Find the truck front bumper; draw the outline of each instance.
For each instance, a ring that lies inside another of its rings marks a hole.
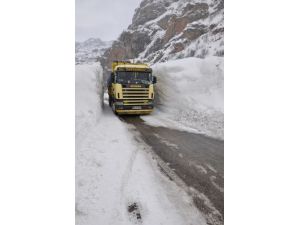
[[[152,102],[148,104],[142,105],[127,105],[122,103],[124,102],[116,102],[115,107],[117,113],[120,114],[148,114],[152,112],[153,110],[153,104]]]
[[[135,115],[150,114],[153,110],[154,109],[144,110],[119,110],[121,109],[115,111],[119,114],[126,114]]]

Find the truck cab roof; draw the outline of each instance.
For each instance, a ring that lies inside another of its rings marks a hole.
[[[125,61],[117,61],[112,63],[112,70],[113,72],[118,71],[146,71],[150,72],[151,70],[151,69],[147,64],[139,63],[132,63]]]

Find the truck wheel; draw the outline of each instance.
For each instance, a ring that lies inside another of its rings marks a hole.
[[[116,103],[112,103],[112,111],[115,112],[113,113],[117,115],[115,104]]]
[[[112,99],[109,95],[109,106],[112,107]]]

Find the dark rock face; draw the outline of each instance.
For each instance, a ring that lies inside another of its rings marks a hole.
[[[168,23],[170,19],[172,16],[170,15],[168,15],[162,18],[162,19],[157,22],[157,23],[163,30],[167,30],[168,26]]]
[[[140,9],[136,11],[135,15],[133,16],[132,25],[131,27],[130,25],[130,29],[132,29],[144,24],[147,22],[152,20],[156,18],[161,15],[167,10],[163,3],[163,1],[152,1],[146,0],[141,3],[141,7]]]
[[[176,35],[180,34],[184,30],[186,26],[189,22],[189,19],[186,17],[180,17],[178,18],[174,16],[169,20],[168,25],[164,38],[164,43],[166,44],[170,39]]]
[[[179,42],[179,43],[174,44],[174,48],[172,52],[170,53],[176,53],[181,51],[184,50],[184,45],[183,44]]]
[[[123,45],[126,50],[128,56],[126,56],[130,58],[134,58],[138,57],[138,53],[144,50],[147,44],[151,41],[150,38],[147,33],[135,31],[133,32],[126,32],[126,31],[122,33],[119,39],[119,40]]]
[[[205,26],[201,24],[192,24],[189,28],[185,29],[183,33],[183,37],[189,40],[194,40],[196,39],[207,32],[208,32],[208,30],[207,26]]]
[[[204,19],[208,17],[209,15],[209,11],[208,13],[209,7],[207,3],[201,3],[191,4],[189,2],[183,10],[184,17],[185,16],[189,18],[189,20],[193,21],[201,19]]]
[[[111,48],[106,51],[101,59],[102,67],[109,68],[112,60],[132,59],[136,59],[150,63],[162,62],[167,60],[192,56],[197,57],[204,57],[211,55],[224,56],[224,0],[204,0],[200,2],[199,0],[143,0],[140,5],[136,10],[132,20],[132,24],[119,36],[118,40],[114,42]]]

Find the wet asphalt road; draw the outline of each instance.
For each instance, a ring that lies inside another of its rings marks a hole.
[[[175,172],[188,186],[192,187],[205,195],[209,199],[213,206],[220,214],[217,219],[219,222],[215,224],[223,224],[224,212],[224,141],[219,140],[204,136],[205,135],[191,133],[162,127],[155,127],[147,125],[140,117],[128,116],[123,116],[122,120],[135,126],[138,131],[145,142],[152,147],[152,148],[161,159],[169,165]],[[204,200],[194,200],[196,205],[204,214],[212,214],[211,209]]]

